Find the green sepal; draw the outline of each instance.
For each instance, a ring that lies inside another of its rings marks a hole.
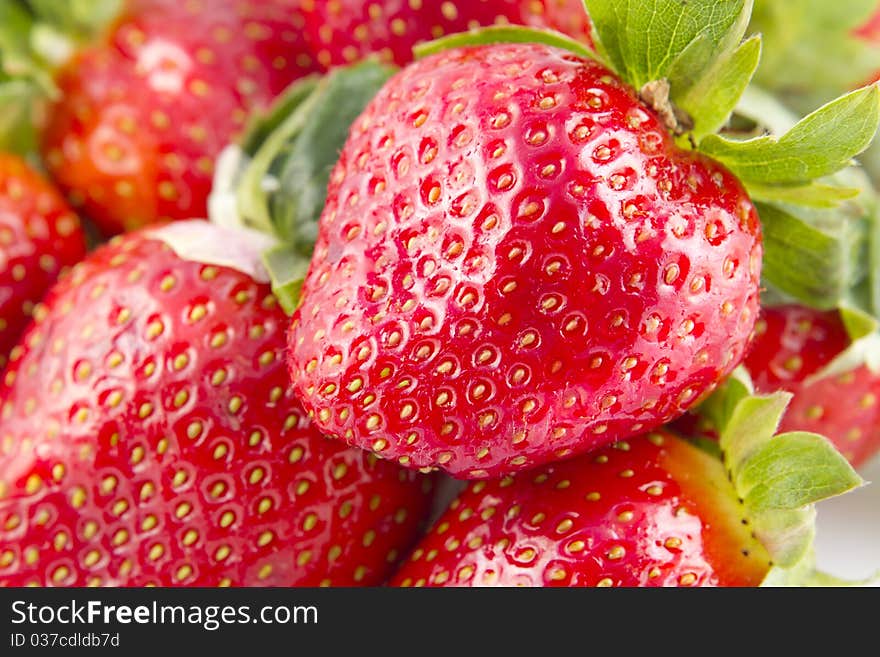
[[[9,79],[4,81],[0,80],[0,151],[16,153],[37,161],[39,128],[46,113],[46,97],[40,88],[29,79]]]
[[[66,61],[78,46],[92,42],[105,30],[122,11],[124,4],[122,0],[4,0],[0,4],[0,54],[3,60],[3,69],[8,74],[29,79],[38,85],[46,94],[54,97],[58,92],[53,80],[53,71]]]
[[[756,202],[755,206],[761,219],[764,248],[762,278],[765,284],[808,306],[825,310],[837,307],[867,274],[864,251],[867,247],[866,225],[858,221],[847,221],[849,215],[860,207],[854,203],[851,207],[824,211],[827,215],[821,216],[819,210],[773,203]]]
[[[677,105],[694,119],[694,125],[687,139],[698,140],[721,129],[727,122],[757,69],[761,54],[761,40],[759,36],[754,36],[741,44],[727,57],[717,59],[712,69],[685,92],[675,96]]]
[[[278,299],[283,310],[289,315],[295,311],[300,299],[300,291],[310,263],[310,259],[296,253],[287,245],[280,245],[264,252],[262,258],[272,284],[273,293]]]
[[[850,305],[874,313],[880,306],[880,271],[875,263],[880,264],[880,236],[877,218],[877,195],[868,177],[858,167],[850,166],[832,175],[804,183],[776,184],[748,180],[748,189],[760,216],[764,235],[763,284],[762,304],[798,302],[815,308],[828,309],[843,305]],[[797,116],[770,94],[752,85],[744,93],[736,109],[734,120],[726,132],[741,141],[759,135],[791,134],[798,123]]]
[[[294,93],[286,101],[292,111],[265,137],[244,171],[237,188],[238,208],[245,225],[272,232],[299,254],[310,256],[316,239],[318,220],[323,209],[330,173],[348,136],[350,125],[393,73],[393,68],[368,60],[354,66],[335,69],[321,79],[307,95]]]
[[[669,85],[669,97],[679,110],[686,112],[698,136],[708,134],[724,123],[736,103],[737,95],[745,88],[755,69],[760,48],[758,40],[741,46],[751,12],[752,0],[729,0],[725,2],[710,0],[645,0],[641,2],[621,2],[617,0],[584,0],[593,26],[593,39],[596,50],[622,78],[636,89],[644,91],[649,86],[665,79]],[[670,120],[666,123],[678,135],[691,125],[677,126]],[[654,107],[662,114],[679,116],[679,112]]]
[[[747,187],[752,180],[762,184],[803,184],[834,173],[850,165],[853,159],[868,147],[875,135],[880,124],[880,88],[876,85],[870,85],[847,94],[825,105],[804,118],[783,136],[767,135],[744,141],[730,139],[720,135],[708,135],[700,141],[699,147],[701,151],[725,164]]]
[[[266,141],[294,112],[314,91],[321,79],[320,75],[313,74],[299,79],[288,86],[272,103],[269,107],[262,111],[256,110],[251,113],[244,131],[237,144],[251,159]]]
[[[50,26],[55,31],[79,42],[85,42],[92,39],[109,25],[122,11],[125,0],[66,0],[62,2],[55,0],[24,0],[38,22]]]
[[[843,202],[857,197],[861,192],[859,188],[837,186],[816,182],[812,182],[802,185],[763,185],[759,183],[750,183],[748,191],[753,201],[774,202],[793,204],[815,208],[835,208]]]
[[[794,568],[804,559],[809,558],[815,529],[815,502],[848,492],[864,483],[847,461],[826,438],[817,434],[796,432],[774,435],[790,398],[790,393],[779,392],[769,395],[739,397],[726,421],[719,425],[719,442],[731,481],[744,505],[756,536],[767,549],[776,567]],[[734,388],[735,395],[742,391]]]
[[[598,55],[584,44],[556,31],[530,28],[522,26],[489,26],[446,36],[427,42],[415,45],[413,51],[416,58],[423,58],[452,48],[503,43],[537,43],[566,50],[584,58],[601,60]]]
[[[679,0],[645,0],[638,2],[621,2],[617,0],[585,0],[584,4],[591,19],[596,49],[624,79],[637,89],[652,81],[668,78],[671,84],[679,81],[689,88],[722,56],[737,46],[745,31],[751,11],[752,0],[732,0],[725,2],[710,0],[694,0],[686,3]]]
[[[713,427],[723,427],[727,424],[740,401],[754,394],[754,386],[748,371],[740,364],[719,386],[712,394],[699,405],[698,412],[708,420]]]

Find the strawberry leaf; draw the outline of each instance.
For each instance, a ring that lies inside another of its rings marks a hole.
[[[637,89],[652,81],[669,78],[671,82],[684,82],[688,88],[726,51],[735,47],[743,36],[750,14],[752,2],[748,0],[732,0],[725,2],[710,0],[696,0],[684,3],[679,0],[643,0],[639,2],[612,0],[585,0],[584,4],[593,24],[595,42],[598,50],[624,79]]]
[[[273,102],[268,108],[263,111],[252,112],[248,119],[248,123],[238,145],[249,157],[253,157],[270,136],[277,131],[279,127],[315,90],[320,80],[320,75],[311,75],[302,78],[289,85]]]
[[[237,193],[239,210],[245,224],[273,232],[299,254],[310,256],[317,233],[317,223],[323,209],[330,172],[347,137],[351,124],[393,72],[391,68],[372,61],[366,61],[352,67],[335,69],[323,78],[307,93],[294,91],[281,102],[289,112],[259,146],[241,178]]]
[[[0,82],[0,150],[15,153],[35,159],[38,151],[38,124],[42,122],[41,118],[45,113],[45,97],[37,86],[25,79],[13,79]]]
[[[590,59],[599,59],[596,53],[584,44],[556,31],[530,28],[522,26],[489,26],[446,36],[427,42],[418,44],[412,49],[416,58],[423,58],[452,48],[501,43],[538,43],[567,50],[579,56]]]
[[[124,4],[124,0],[68,0],[61,2],[54,0],[25,0],[26,4],[38,21],[50,25],[57,32],[70,35],[81,41],[87,41],[93,38],[99,33],[120,14]]]
[[[852,159],[869,146],[880,124],[880,88],[876,85],[870,85],[834,100],[807,116],[781,137],[768,135],[744,141],[733,140],[719,135],[709,135],[702,139],[699,145],[700,150],[723,163],[747,185],[753,181],[763,184],[803,184],[834,173],[851,164]]]
[[[761,53],[761,37],[752,37],[743,43],[727,57],[718,58],[710,71],[678,97],[678,105],[694,119],[695,123],[692,132],[692,138],[698,140],[707,135],[715,132],[725,125],[758,66]]]
[[[749,184],[749,193],[751,198],[756,201],[785,203],[794,204],[815,208],[836,208],[844,201],[856,198],[861,192],[859,188],[830,185],[818,182],[811,182],[803,185],[762,185],[758,183]]]
[[[746,182],[761,219],[764,237],[763,283],[766,289],[762,297],[763,304],[799,302],[820,309],[831,309],[844,303],[874,313],[880,306],[880,276],[874,273],[880,263],[880,236],[873,235],[878,231],[876,194],[867,176],[856,167],[850,166],[833,175],[802,183],[768,183],[751,180]],[[783,140],[770,135],[796,135],[797,117],[769,94],[753,85],[746,90],[736,108],[735,119],[725,133],[741,141],[760,135],[759,139],[783,144]]]
[[[32,37],[36,24],[34,16],[19,2],[15,1],[0,2],[0,79],[17,79],[30,82],[49,96],[57,92],[46,62],[38,55],[33,46]]]
[[[699,405],[698,410],[699,414],[707,419],[712,427],[721,427],[726,425],[730,419],[739,402],[755,393],[753,383],[747,370],[743,366],[739,366],[731,374],[710,396]]]
[[[301,288],[310,263],[310,258],[296,253],[286,245],[282,244],[263,252],[263,262],[272,283],[273,292],[278,299],[282,308],[288,315],[292,314],[298,305]]]
[[[830,217],[818,216],[821,211],[776,204],[757,202],[756,206],[762,223],[764,250],[762,277],[765,283],[788,296],[814,308],[829,309],[836,307],[867,274],[863,254],[866,245],[865,226],[859,222],[846,220],[847,215],[843,212],[826,211]],[[822,218],[837,219],[823,226]]]
[[[723,124],[755,70],[760,47],[757,39],[741,46],[752,8],[752,0],[729,0],[725,2],[710,0],[644,0],[639,2],[612,0],[584,0],[593,25],[593,39],[597,50],[620,76],[635,88],[640,90],[661,80],[668,80],[670,99],[689,114],[698,135],[708,134]]]
[[[756,535],[771,555],[776,565],[783,568],[795,568],[805,559],[810,557],[815,528],[815,502],[848,492],[864,483],[847,461],[826,438],[817,434],[796,432],[774,435],[791,396],[783,392],[762,396],[742,396],[742,388],[734,386],[732,393],[739,397],[734,403],[715,402],[732,409],[720,425],[720,444],[724,461],[738,495],[743,502]],[[730,394],[731,389],[726,388],[715,394]]]

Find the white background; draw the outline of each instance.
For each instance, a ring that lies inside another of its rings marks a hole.
[[[819,568],[831,574],[848,579],[863,579],[880,573],[880,455],[860,469],[860,474],[869,484],[847,494],[817,504],[818,511],[816,543],[817,560]]]

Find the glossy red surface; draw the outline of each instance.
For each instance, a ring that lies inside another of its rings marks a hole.
[[[667,434],[654,434],[602,449],[590,454],[498,480],[472,483],[434,525],[390,582],[398,586],[757,586],[768,569],[767,555],[743,527],[740,516],[724,512],[736,508],[734,488],[725,480],[721,464],[690,445]]]
[[[757,312],[761,241],[756,212],[740,184],[716,162],[677,148],[655,115],[603,66],[541,45],[505,45],[454,50],[416,62],[390,81],[357,121],[332,176],[315,252],[289,336],[290,371],[299,395],[323,431],[410,467],[439,467],[465,479],[491,477],[565,457],[656,427],[685,412],[739,363]]]
[[[0,584],[143,586],[379,584],[387,577],[397,555],[410,545],[430,508],[430,480],[320,436],[291,394],[283,359],[285,317],[267,286],[233,270],[181,260],[161,243],[135,233],[95,252],[52,290],[40,320],[28,333],[0,389]]]
[[[0,373],[6,365],[9,353],[31,318],[34,308],[63,269],[76,263],[85,255],[86,245],[79,219],[52,185],[17,156],[0,152]]]

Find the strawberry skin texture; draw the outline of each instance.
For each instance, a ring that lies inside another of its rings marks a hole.
[[[656,427],[685,412],[739,363],[757,314],[761,243],[757,214],[740,184],[729,172],[701,155],[676,149],[655,115],[603,66],[542,45],[498,45],[454,50],[416,62],[391,79],[355,123],[333,173],[314,255],[289,332],[289,366],[298,395],[324,432],[414,468],[442,468],[458,478],[487,478],[568,456]]]
[[[437,521],[390,582],[396,586],[757,586],[772,565],[765,549],[754,537],[721,462],[673,435],[665,432],[636,437],[576,458],[498,480],[473,482]]]
[[[413,60],[412,48],[416,45],[445,35],[466,31],[475,27],[512,24],[557,30],[581,41],[589,41],[590,24],[581,0],[483,0],[475,2],[452,2],[447,0],[352,0],[301,0],[307,38],[318,62],[325,67],[349,63],[375,53],[383,60],[403,66]]]
[[[85,238],[78,218],[55,188],[18,156],[0,152],[0,372],[5,367],[10,352],[29,321],[35,306],[62,271],[84,257],[86,250]]]
[[[810,382],[806,380],[818,373],[850,345],[850,339],[837,311],[821,311],[796,305],[763,308],[755,330],[756,335],[744,361],[758,391],[767,393],[779,390],[791,392],[793,396],[780,425],[780,431],[807,431],[825,435],[854,466],[861,466],[880,449],[880,376],[863,365],[844,373]]]
[[[430,480],[320,436],[291,394],[283,361],[285,317],[267,286],[235,270],[182,260],[162,243],[134,232],[93,253],[53,289],[4,376],[0,436],[0,584],[141,586],[366,585],[384,582],[396,558],[411,545],[430,506]]]
[[[104,42],[82,49],[56,74],[62,97],[52,111],[42,147],[51,173],[71,199],[109,235],[164,220],[204,217],[213,174],[213,159],[241,130],[251,109],[265,106],[292,81],[316,69],[301,38],[302,19],[289,0],[265,0],[257,3],[234,0],[216,0],[208,4],[162,0],[134,2]]]

